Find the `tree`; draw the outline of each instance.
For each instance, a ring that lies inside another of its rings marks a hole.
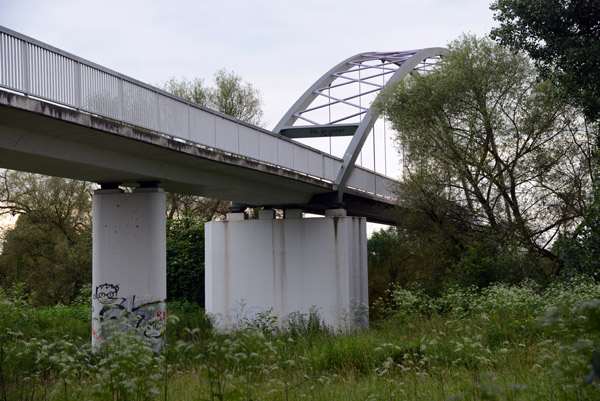
[[[172,193],[167,193],[167,219],[184,218],[192,215],[205,221],[224,218],[229,211],[230,202],[221,200],[196,196]]]
[[[600,183],[596,180],[595,185],[594,200],[585,213],[583,220],[575,230],[566,233],[555,243],[555,248],[565,265],[565,275],[586,274],[594,276],[599,279],[598,274],[600,271]],[[600,149],[597,156],[598,165],[596,169],[600,169]]]
[[[444,278],[444,269],[439,267],[448,263],[448,257],[454,253],[453,244],[447,242],[445,237],[437,235],[433,232],[438,228],[434,225],[423,225],[423,219],[413,220],[420,227],[412,226],[411,216],[403,214],[401,218],[403,224],[399,227],[392,227],[373,233],[367,242],[368,259],[369,299],[373,302],[384,296],[391,283],[402,283],[409,286],[414,285],[431,295],[438,293],[440,289],[440,284]]]
[[[0,283],[5,286],[22,282],[27,290],[34,293],[33,300],[40,304],[68,303],[76,297],[83,286],[91,282],[91,204],[92,184],[84,182],[15,171],[3,170],[0,175],[0,214],[10,214],[18,217],[15,226],[5,233],[0,258]]]
[[[260,126],[262,118],[262,103],[259,92],[250,84],[242,81],[241,77],[222,68],[215,74],[214,79],[215,87],[209,91],[209,107],[212,107],[221,112],[249,123]]]
[[[259,92],[250,84],[243,81],[242,77],[225,69],[221,69],[214,75],[214,87],[206,87],[201,79],[188,80],[184,78],[180,80],[172,78],[163,85],[163,89],[176,95],[204,106],[210,107],[218,111],[252,124],[260,125],[262,117],[262,103]],[[169,219],[186,216],[190,213],[200,217],[206,221],[216,218],[223,218],[228,211],[229,202],[181,194],[167,193],[167,215]]]
[[[593,0],[573,0],[569,1],[541,0],[530,2],[511,0],[497,0],[490,7],[496,12],[494,18],[501,23],[499,27],[492,30],[492,36],[496,39],[512,48],[525,51],[533,58],[541,69],[543,76],[551,78],[561,89],[564,97],[581,105],[584,109],[588,118],[596,123],[600,122],[600,2]],[[596,183],[595,202],[587,212],[582,224],[573,232],[565,234],[556,245],[570,273],[579,272],[593,273],[599,269],[597,248],[600,243],[600,222],[598,210],[600,199],[600,186]],[[600,147],[600,136],[596,147]]]
[[[399,187],[400,206],[417,212],[441,228],[441,232],[467,256],[469,251],[489,251],[493,261],[508,256],[530,261],[539,275],[556,274],[559,269],[558,259],[550,246],[556,237],[577,223],[588,205],[593,175],[593,140],[597,127],[588,125],[580,112],[561,100],[552,84],[538,79],[537,71],[524,56],[494,44],[489,40],[466,35],[451,44],[447,55],[427,74],[414,74],[400,82],[379,101],[378,105],[388,116],[409,156],[408,176]],[[535,274],[531,270],[521,275]]]
[[[179,80],[172,78],[163,85],[163,89],[176,95],[204,106],[212,108],[218,111],[248,123],[261,126],[262,120],[262,102],[259,91],[253,87],[250,83],[243,81],[242,77],[231,71],[225,69],[221,69],[216,72],[214,76],[214,87],[205,87],[203,80],[196,78],[190,81],[185,78]]]
[[[208,106],[209,89],[204,87],[203,80],[196,78],[190,81],[186,80],[185,78],[179,81],[173,77],[163,85],[163,89],[175,95],[201,105]]]
[[[195,217],[187,216],[180,219],[168,220],[167,225],[167,296],[169,300],[183,300],[204,306],[204,220]]]
[[[573,232],[565,233],[557,242],[555,246],[559,255],[564,262],[565,266],[565,276],[580,274],[597,275],[600,270],[600,191],[597,190],[594,203],[590,206],[586,213],[582,222]]]
[[[563,95],[581,105],[590,119],[594,121],[600,121],[600,3],[596,0],[539,0],[533,1],[511,0],[497,0],[491,4],[491,9],[495,11],[494,18],[500,22],[500,26],[491,30],[491,36],[511,48],[525,51],[539,65],[543,78],[552,78],[562,89]]]

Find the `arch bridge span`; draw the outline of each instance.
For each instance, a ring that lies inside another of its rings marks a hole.
[[[251,125],[181,98],[6,28],[0,26],[0,167],[104,183],[121,183],[125,185],[158,182],[165,190],[229,200],[250,206],[293,207],[315,212],[342,205],[353,215],[365,216],[372,221],[389,222],[393,220],[385,210],[394,204],[393,186],[398,177],[376,170],[355,165],[378,116],[369,106],[382,89],[410,73],[429,68],[445,51],[441,48],[385,53],[362,53],[341,62],[316,81],[295,103],[272,131]],[[340,156],[301,143],[302,139],[312,137],[347,138]]]

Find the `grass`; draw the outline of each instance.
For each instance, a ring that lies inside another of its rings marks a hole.
[[[237,330],[224,333],[214,331],[200,308],[186,303],[169,303],[169,313],[179,317],[169,322],[167,346],[158,354],[134,332],[117,334],[94,353],[90,348],[90,307],[86,304],[33,309],[18,292],[0,294],[0,400],[408,400],[600,400],[600,389],[596,382],[585,384],[584,379],[590,371],[590,361],[599,344],[598,305],[589,301],[600,299],[600,286],[591,280],[580,278],[566,283],[558,283],[542,291],[527,283],[513,287],[497,285],[480,292],[469,289],[450,289],[441,298],[431,299],[418,292],[395,288],[377,305],[379,318],[367,330],[345,333],[332,333],[313,316],[296,316],[292,323],[279,324],[269,316],[259,324],[244,321]]]

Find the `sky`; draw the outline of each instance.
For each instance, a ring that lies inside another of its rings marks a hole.
[[[316,0],[291,1],[279,0],[196,0],[144,0],[0,0],[0,25],[11,29],[116,71],[152,85],[162,84],[172,77],[200,78],[209,84],[215,72],[223,68],[233,71],[260,91],[263,102],[265,128],[272,128],[307,87],[338,62],[355,54],[368,51],[392,51],[444,46],[464,33],[486,35],[495,24],[488,0],[346,0],[342,1]]]

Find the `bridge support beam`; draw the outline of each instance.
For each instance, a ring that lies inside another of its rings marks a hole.
[[[161,188],[153,187],[136,188],[133,193],[125,193],[119,189],[102,189],[95,191],[93,198],[93,235],[92,290],[92,345],[96,346],[106,336],[112,321],[118,330],[124,330],[128,326],[132,326],[152,341],[155,348],[160,348],[164,341],[164,330],[166,325],[166,232],[165,193]]]
[[[345,329],[354,326],[368,324],[367,252],[366,247],[366,218],[345,217],[345,213],[331,213],[335,217],[315,218],[301,218],[301,213],[286,211],[284,219],[275,219],[272,212],[263,211],[257,220],[244,220],[230,214],[228,221],[215,221],[205,224],[206,311],[216,316],[219,327],[226,327],[254,320],[258,313],[263,313],[271,309],[280,322],[294,312],[306,314],[315,307],[326,324],[336,329]]]

